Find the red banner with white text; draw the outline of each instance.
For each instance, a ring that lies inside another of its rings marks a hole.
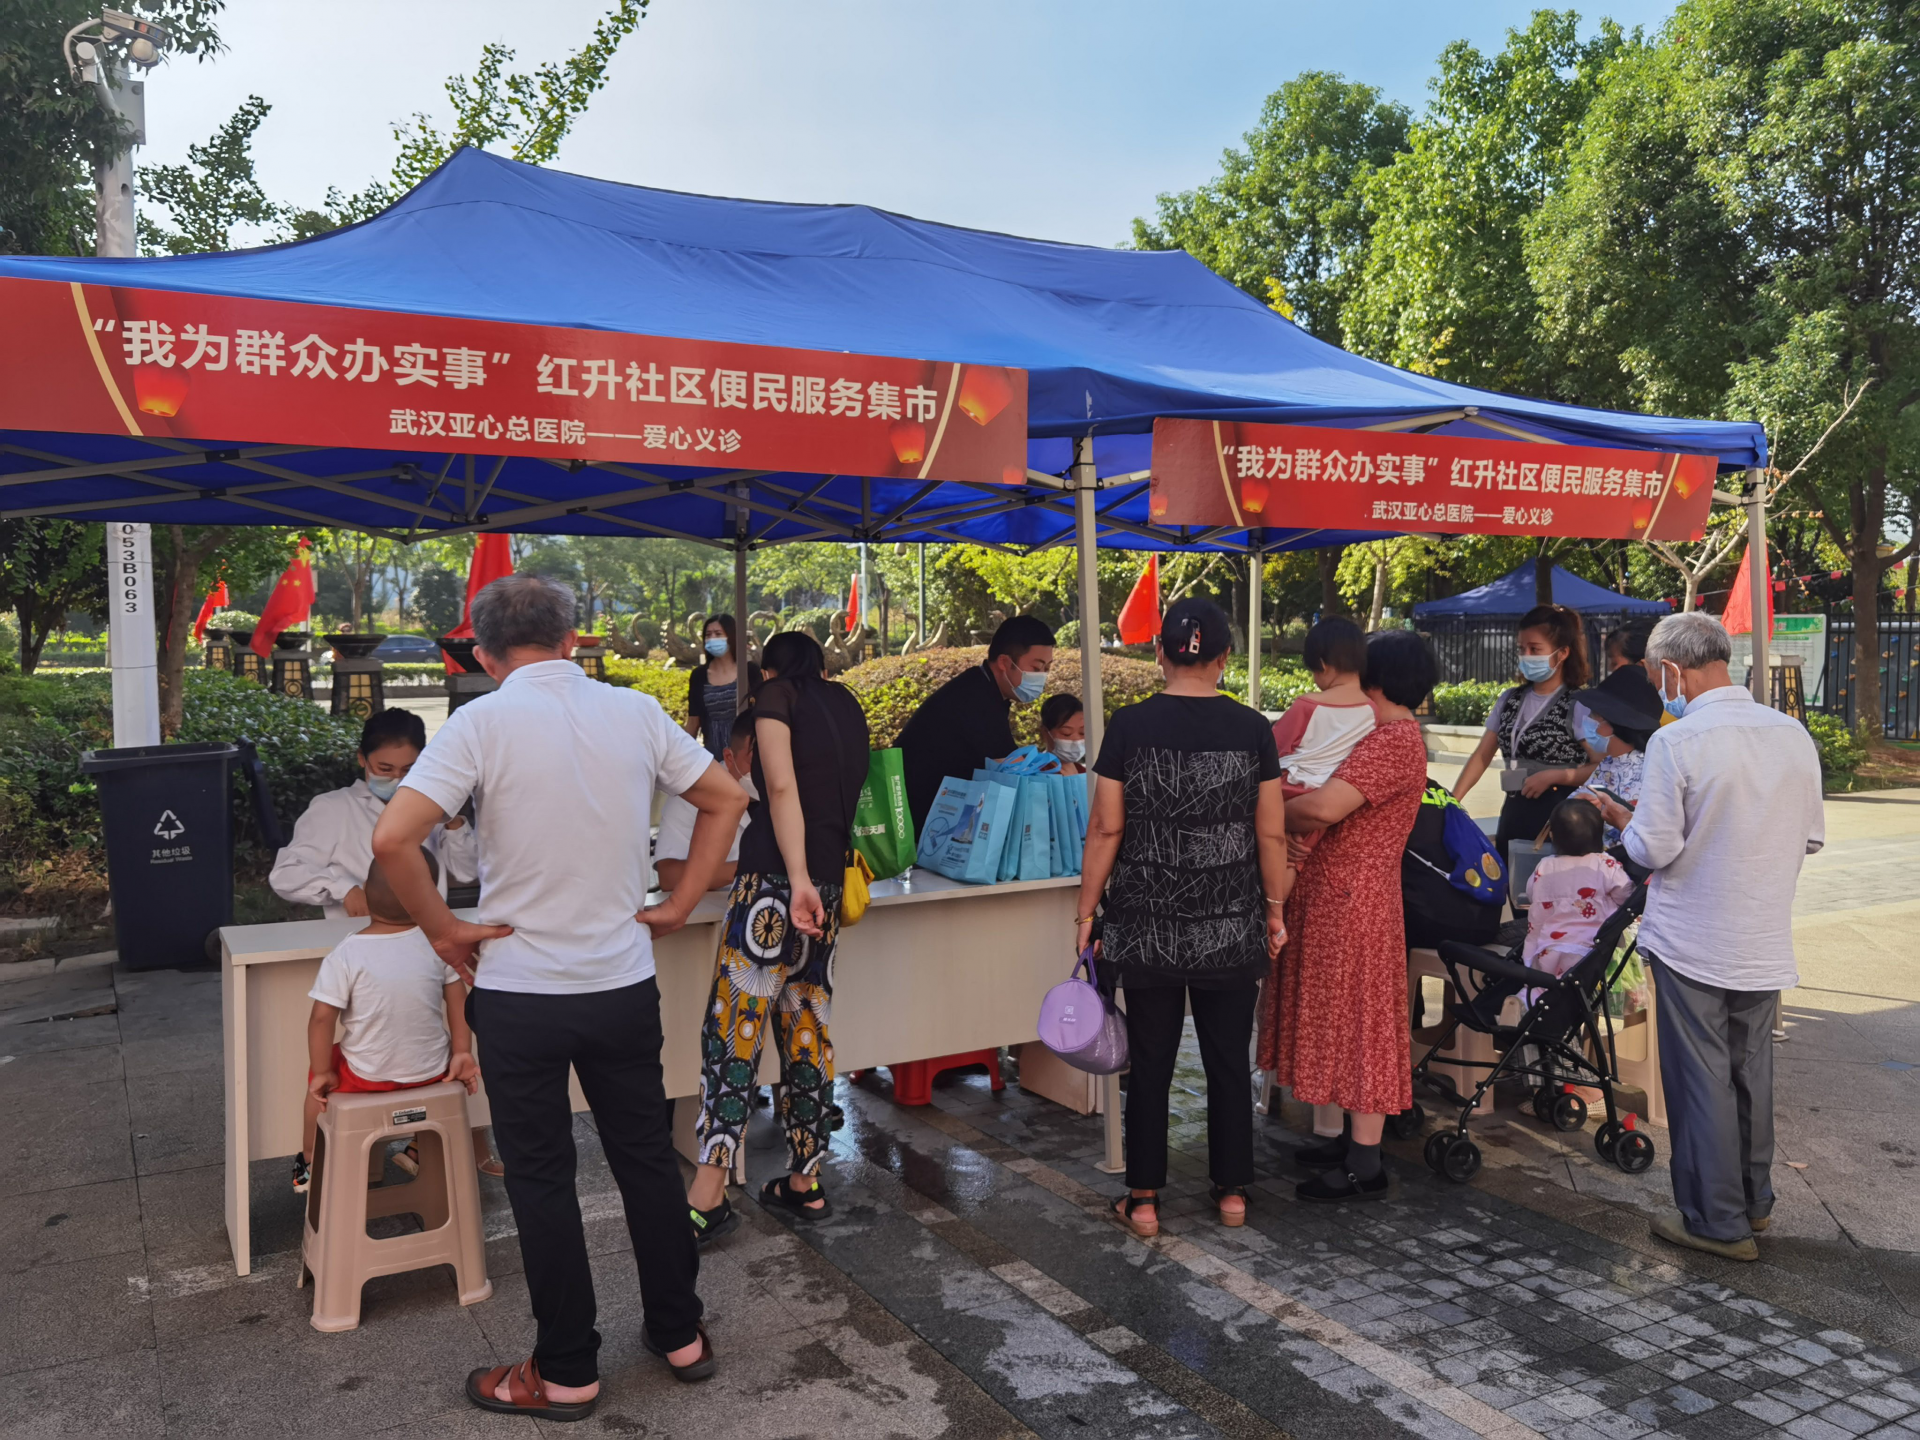
[[[1027,374],[1014,368],[682,339],[177,292],[0,278],[0,427],[242,442],[468,453],[1017,484],[1026,474]]]
[[[1717,462],[1712,457],[1442,435],[1163,418],[1154,421],[1149,513],[1155,522],[1192,526],[1242,526],[1685,541],[1700,537],[1710,507]]]

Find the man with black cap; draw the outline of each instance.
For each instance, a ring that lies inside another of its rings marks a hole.
[[[1576,694],[1575,701],[1587,711],[1581,738],[1599,762],[1589,779],[1575,794],[1600,805],[1607,820],[1606,843],[1610,847],[1620,844],[1620,834],[1639,799],[1646,747],[1664,712],[1659,696],[1641,665],[1629,664],[1613,670],[1599,685]]]
[[[953,678],[922,703],[899,736],[907,798],[917,834],[922,826],[945,777],[968,778],[990,758],[1003,758],[1016,748],[1009,715],[1013,700],[1027,705],[1040,700],[1054,652],[1055,637],[1051,629],[1035,616],[1021,615],[1004,620],[992,638],[985,661]]]

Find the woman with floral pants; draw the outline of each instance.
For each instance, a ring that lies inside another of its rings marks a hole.
[[[699,1165],[688,1195],[691,1224],[703,1245],[737,1221],[726,1195],[727,1178],[738,1159],[752,1102],[761,1049],[770,1025],[778,1048],[782,1077],[780,1118],[789,1141],[789,1174],[769,1180],[760,1191],[761,1202],[802,1219],[822,1218],[831,1210],[817,1177],[829,1137],[834,1070],[829,1025],[841,882],[849,849],[853,814],[870,760],[865,716],[851,692],[824,677],[825,656],[811,635],[787,631],[768,640],[762,656],[763,683],[735,725],[753,727],[755,792],[721,935],[715,978],[703,1027]]]

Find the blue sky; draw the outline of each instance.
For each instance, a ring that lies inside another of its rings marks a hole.
[[[1158,192],[1188,187],[1214,174],[1219,153],[1255,121],[1264,96],[1298,71],[1322,67],[1379,85],[1389,97],[1420,106],[1439,50],[1457,37],[1491,50],[1537,6],[1506,1],[1356,0],[1260,4],[1223,0],[974,0],[961,4],[901,0],[654,0],[652,12],[623,46],[607,84],[562,151],[560,167],[633,183],[776,200],[867,203],[935,220],[1102,246],[1121,242]],[[392,163],[391,122],[419,109],[445,118],[444,76],[471,69],[483,41],[515,45],[523,65],[561,56],[586,38],[603,0],[328,0],[234,0],[222,24],[229,51],[211,63],[173,62],[150,77],[147,162],[181,159],[187,142],[202,140],[251,92],[275,105],[255,147],[261,176],[276,200],[316,202],[329,184],[355,190]],[[1581,14],[1654,28],[1671,9],[1670,0],[1620,0]]]

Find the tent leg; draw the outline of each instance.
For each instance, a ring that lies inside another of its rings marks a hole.
[[[737,531],[734,548],[733,607],[737,640],[736,667],[736,714],[745,709],[749,693],[748,658],[752,650],[752,631],[748,608],[747,566],[748,558],[745,508],[738,509]]]
[[[1263,709],[1261,679],[1262,651],[1264,559],[1258,539],[1253,539],[1249,556],[1248,650],[1248,705],[1257,710]]]
[[[1078,590],[1082,676],[1082,699],[1086,724],[1086,752],[1090,763],[1097,756],[1104,729],[1103,687],[1101,682],[1100,625],[1095,504],[1097,497],[1097,482],[1090,436],[1076,440],[1073,468],[1078,559]],[[1105,1173],[1121,1173],[1125,1170],[1119,1077],[1115,1074],[1102,1079],[1102,1101],[1105,1156],[1096,1168]],[[1090,793],[1097,781],[1090,769],[1087,777]]]
[[[1751,611],[1751,655],[1748,679],[1750,692],[1755,700],[1764,705],[1772,703],[1769,666],[1771,578],[1766,531],[1766,471],[1756,468],[1748,470],[1747,529]]]

